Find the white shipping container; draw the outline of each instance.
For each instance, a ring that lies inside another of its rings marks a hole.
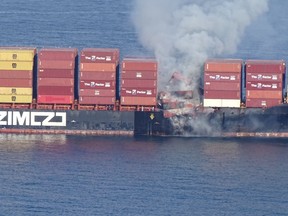
[[[203,103],[204,107],[221,107],[225,108],[223,107],[236,108],[240,108],[241,106],[241,100],[239,99],[234,100],[236,99],[204,99]]]

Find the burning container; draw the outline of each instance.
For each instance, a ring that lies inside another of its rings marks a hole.
[[[120,102],[121,106],[121,110],[138,110],[146,106],[149,110],[149,107],[154,109],[156,107],[157,97],[157,78],[158,64],[155,59],[147,58],[124,58],[122,62],[121,85],[120,89],[121,95],[121,100]]]
[[[86,48],[81,51],[80,60],[79,102],[80,105],[92,105],[96,107],[101,106],[104,110],[106,106],[107,109],[115,108],[115,103],[119,95],[119,91],[116,87],[118,86],[119,78],[119,49],[105,48]]]
[[[246,81],[245,85],[246,91],[246,107],[261,108],[261,107],[265,108],[281,104],[283,101],[283,89],[285,85],[284,83],[285,79],[286,65],[283,60],[249,60],[245,62],[245,67]]]
[[[38,68],[37,91],[37,100],[39,104],[71,104],[74,102],[75,76],[75,71],[77,67],[77,49],[73,48],[48,48],[44,49],[41,49],[38,54]]]
[[[32,103],[33,97],[33,79],[34,61],[36,52],[36,48],[24,47],[0,47],[0,103]]]
[[[204,99],[203,101],[204,107],[231,107],[240,108],[241,104],[242,66],[242,60],[234,59],[212,59],[206,61],[204,67]]]

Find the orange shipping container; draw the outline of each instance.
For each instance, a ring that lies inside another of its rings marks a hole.
[[[249,108],[264,108],[276,106],[282,104],[282,100],[278,99],[257,99],[253,98],[255,99],[247,99],[246,102],[246,107]]]
[[[139,70],[140,71],[157,71],[158,67],[158,64],[156,60],[155,59],[147,58],[124,58],[122,62],[122,70],[126,70],[126,71],[130,70],[135,71]]]
[[[147,106],[156,106],[156,97],[139,97],[127,96],[123,96],[125,97],[121,97],[121,105],[130,105]]]
[[[80,66],[81,71],[97,71],[95,72],[104,71],[102,72],[107,71],[116,71],[116,69],[117,65],[114,63],[81,63],[81,68]]]
[[[282,91],[276,91],[264,90],[266,91],[260,90],[247,90],[246,94],[246,98],[249,99],[277,99],[282,100]]]
[[[207,60],[205,63],[204,71],[207,72],[222,72],[237,73],[241,73],[242,69],[242,60],[227,59],[221,60],[223,59],[214,59],[212,60]]]

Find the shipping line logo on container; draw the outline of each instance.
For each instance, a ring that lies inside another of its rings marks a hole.
[[[16,125],[23,126],[48,126],[61,127],[65,127],[66,125],[66,113],[64,112],[38,112],[22,111],[24,112],[16,111],[0,111],[0,125],[3,126],[18,126]]]

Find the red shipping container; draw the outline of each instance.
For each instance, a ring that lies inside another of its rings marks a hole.
[[[80,89],[79,94],[81,96],[87,96],[91,97],[95,96],[106,97],[115,97],[116,93],[115,95],[115,90],[111,89],[101,89],[97,90],[93,89]]]
[[[17,87],[32,88],[32,79],[0,79],[0,86],[3,87]]]
[[[224,72],[233,73],[241,73],[242,69],[242,65],[243,61],[239,59],[240,60],[236,59],[210,59],[205,62],[204,71],[207,72],[213,72],[220,73],[218,72],[226,73]]]
[[[80,70],[81,72],[85,71],[89,71],[91,72],[96,71],[111,72],[111,71],[115,72],[116,70],[117,64],[115,63],[81,63]]]
[[[276,106],[282,104],[282,100],[276,99],[247,99],[246,102],[246,107],[249,108],[266,108]]]
[[[143,80],[148,79],[146,80],[151,79],[156,80],[157,78],[157,71],[122,71],[121,74],[121,78],[124,79],[142,79],[140,80],[145,79]]]
[[[215,73],[205,72],[204,75],[204,81],[206,82],[217,81],[230,83],[231,82],[236,83],[240,83],[241,81],[241,74],[237,73]]]
[[[60,86],[39,86],[37,91],[38,91],[39,96],[40,95],[74,95],[74,87]]]
[[[9,71],[5,70],[0,70],[0,79],[32,79],[33,76],[33,72],[31,71],[18,71],[14,70]]]
[[[127,79],[129,80],[125,79],[126,80],[122,79],[121,86],[123,88],[150,88],[148,89],[153,88],[157,88],[157,80],[137,80]]]
[[[78,52],[76,48],[42,48],[38,53],[38,57],[41,61],[46,60],[59,60],[63,61],[68,60],[75,61],[76,55],[77,57],[77,52]]]
[[[283,74],[263,73],[246,73],[246,81],[265,81],[272,82],[270,81],[275,82],[282,82],[283,80],[283,76],[284,76]]]
[[[246,98],[249,99],[275,99],[282,100],[282,90],[280,91],[258,90],[247,90],[246,93]]]
[[[73,69],[73,71],[75,67],[75,63],[74,61],[70,61],[54,60],[42,60],[44,61],[38,60],[38,68],[41,69]]]
[[[80,83],[80,89],[115,89],[115,86],[116,82],[114,81],[109,81],[93,80],[81,80]]]
[[[84,71],[86,72],[80,72],[80,79],[83,80],[98,80],[111,81],[115,80],[116,76],[116,72],[114,71],[111,72],[107,71],[109,72],[105,72],[99,71],[101,72],[96,71],[94,72],[90,72]]]
[[[249,90],[278,90],[276,91],[282,90],[282,82],[275,82],[277,83],[273,82],[246,82],[246,89]]]
[[[246,71],[246,73],[279,73],[284,74],[286,71],[286,66],[285,61],[281,60],[248,60],[245,65]]]
[[[79,102],[80,104],[93,105],[114,105],[115,103],[115,97],[97,97],[93,96],[95,97],[82,96],[84,97],[79,97]]]
[[[68,69],[39,69],[38,72],[38,77],[41,78],[74,78],[74,70]]]
[[[37,100],[38,103],[47,104],[69,104],[73,103],[74,99],[74,96],[68,95],[38,95]]]
[[[224,90],[229,91],[240,91],[241,87],[240,83],[226,82],[217,82],[213,81],[215,82],[205,82],[204,85],[204,90],[221,90],[226,91]]]
[[[204,93],[204,98],[207,99],[241,99],[241,96],[240,91],[221,91],[209,90],[205,90]]]
[[[94,62],[101,63],[105,63],[110,62],[119,64],[119,49],[105,48],[86,48],[81,51],[80,61],[83,63],[90,63]]]
[[[129,96],[150,97],[156,97],[157,95],[157,90],[155,89],[149,89],[145,88],[147,89],[141,88],[142,89],[136,88],[121,88],[121,90],[120,95],[123,96]]]
[[[124,58],[122,62],[122,71],[129,71],[127,70],[136,71],[157,71],[158,69],[158,64],[156,60],[155,59],[147,58]]]
[[[74,79],[66,78],[38,78],[38,82],[37,80],[38,86],[64,86],[73,87],[74,85]]]
[[[121,105],[126,105],[149,106],[156,106],[156,97],[140,97],[126,96],[122,96],[121,99]]]

